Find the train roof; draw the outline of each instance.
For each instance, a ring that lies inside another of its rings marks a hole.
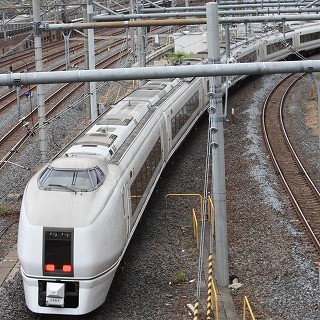
[[[67,157],[76,157],[85,154],[100,155],[109,161],[115,157],[116,161],[120,159],[119,153],[116,158],[116,154],[121,147],[122,153],[127,149],[131,142],[141,129],[144,124],[150,117],[160,102],[167,97],[173,88],[177,88],[182,81],[179,79],[158,79],[149,81],[133,92],[111,108],[107,113],[98,118],[96,122],[77,139],[73,143],[73,145],[66,150],[64,156]]]
[[[66,169],[64,170],[73,169],[80,170],[93,168],[99,166],[100,161],[96,158],[88,157],[85,156],[80,158],[76,157],[68,157],[58,158],[54,160],[54,161],[50,163],[50,166],[59,169]]]

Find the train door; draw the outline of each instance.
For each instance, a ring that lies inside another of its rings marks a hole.
[[[169,145],[168,136],[169,138],[168,132],[167,132],[165,123],[160,126],[160,136],[161,138],[162,154],[163,159],[165,162],[168,156],[169,150]]]
[[[124,228],[123,232],[124,238],[124,243],[126,243],[126,241],[129,235],[130,229],[130,216],[131,209],[129,192],[127,183],[126,182],[122,189],[122,194],[123,210]]]

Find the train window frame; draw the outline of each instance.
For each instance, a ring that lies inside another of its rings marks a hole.
[[[106,178],[104,172],[97,166],[92,168],[84,169],[65,169],[57,168],[49,166],[41,174],[38,179],[38,187],[43,190],[48,191],[52,191],[77,192],[91,192],[97,189],[102,185]],[[51,183],[47,180],[54,177],[51,176],[57,172],[66,174],[65,176],[61,175],[57,180],[61,180],[59,178],[69,180],[71,176],[66,173],[72,174],[72,184],[64,183]],[[78,180],[82,179],[86,183],[90,182],[90,185],[80,185]],[[95,171],[95,177],[93,176],[94,174]],[[81,174],[79,177],[79,172]]]
[[[173,140],[179,133],[183,127],[188,121],[191,117],[194,112],[199,108],[200,104],[200,98],[199,91],[197,91],[197,92],[193,94],[183,107],[179,109],[179,110],[174,116],[171,120],[171,136]]]
[[[273,54],[273,53],[281,51],[287,49],[288,47],[292,47],[292,38],[290,38],[280,41],[268,44],[266,47],[266,54],[269,55]]]
[[[320,39],[320,32],[318,31],[316,32],[315,32],[303,34],[300,35],[300,43],[305,43],[318,40]]]
[[[145,199],[145,194],[152,179],[157,171],[157,169],[161,163],[162,155],[162,150],[161,139],[159,136],[156,141],[139,171],[130,186],[130,191],[131,215],[133,216],[138,211],[141,206],[142,200]]]

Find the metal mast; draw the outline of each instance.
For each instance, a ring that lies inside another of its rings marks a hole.
[[[212,151],[212,193],[214,202],[215,214],[215,232],[216,254],[216,278],[218,286],[227,286],[229,283],[228,258],[227,235],[226,199],[225,174],[224,140],[223,129],[222,90],[220,76],[209,77],[210,89],[210,96],[209,117],[212,117],[212,127],[208,129],[212,132],[213,141],[211,141]],[[207,30],[208,52],[208,61],[212,64],[220,64],[219,28],[218,13],[218,5],[215,1],[206,4],[207,10]]]
[[[46,120],[45,107],[44,88],[43,84],[37,84],[37,95],[38,111],[39,133],[40,155],[40,160],[43,164],[47,162],[47,135]],[[43,71],[42,47],[42,43],[40,26],[41,22],[40,7],[40,0],[33,0],[33,10],[34,32],[34,39],[35,61],[35,69],[37,73]]]
[[[96,82],[89,82],[89,87],[90,107],[90,111],[91,121],[94,121],[98,116],[97,100],[96,95]],[[94,29],[89,29],[88,32],[88,66],[89,70],[94,70],[95,68],[95,59],[94,38]],[[86,0],[87,2],[87,20],[90,24],[93,20],[93,1],[91,0]]]

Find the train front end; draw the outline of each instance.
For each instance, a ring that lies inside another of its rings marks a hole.
[[[22,202],[19,225],[18,244],[18,254],[21,265],[21,271],[24,287],[26,304],[30,310],[37,313],[78,315],[87,313],[97,308],[104,302],[120,260],[123,236],[113,244],[111,238],[121,234],[121,222],[106,212],[115,212],[113,205],[108,201],[108,197],[116,196],[114,192],[110,196],[109,191],[116,188],[110,183],[106,184],[106,171],[103,162],[84,158],[78,159],[59,158],[33,177],[27,185]]]

